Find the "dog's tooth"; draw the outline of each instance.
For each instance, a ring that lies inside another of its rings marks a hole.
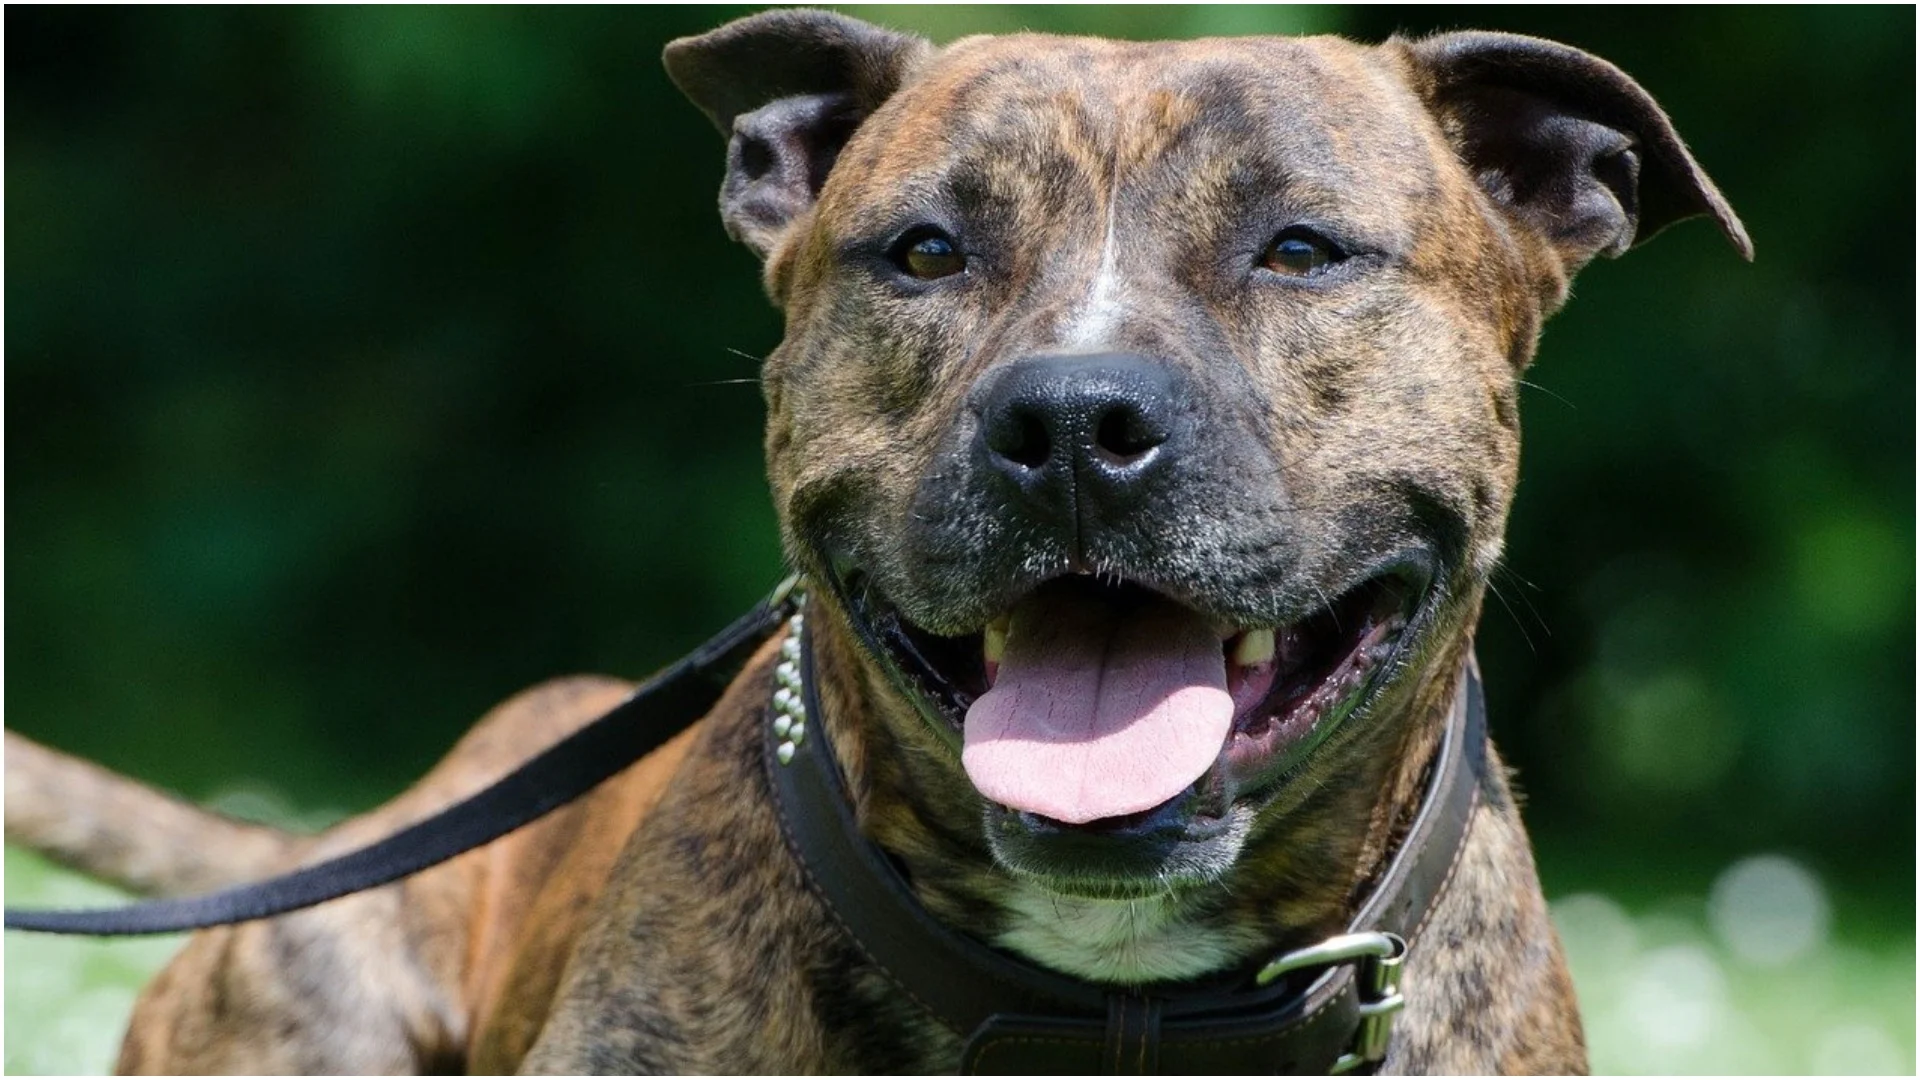
[[[1259,667],[1272,663],[1275,653],[1275,635],[1273,629],[1253,629],[1243,632],[1235,643],[1233,657],[1235,664],[1244,667]]]
[[[983,633],[983,656],[988,664],[997,665],[1003,657],[1006,645],[1008,629],[1008,620],[1003,617],[988,624]]]

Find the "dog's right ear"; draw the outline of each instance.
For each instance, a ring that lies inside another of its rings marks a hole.
[[[670,78],[730,139],[720,201],[721,215],[730,235],[767,260],[791,225],[810,209],[834,162],[857,126],[898,88],[912,65],[932,50],[929,42],[827,11],[802,9],[769,11],[732,22],[706,34],[675,40],[665,48],[663,59]]]
[[[1739,218],[1691,155],[1652,96],[1616,67],[1582,50],[1540,39],[1500,33],[1454,32],[1414,42],[1394,41],[1412,63],[1416,86],[1484,190],[1515,222],[1545,239],[1557,253],[1568,276],[1596,255],[1616,256],[1676,221],[1703,214],[1713,218],[1734,248],[1751,260],[1753,247]]]

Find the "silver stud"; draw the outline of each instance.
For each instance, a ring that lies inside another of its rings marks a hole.
[[[805,720],[807,715],[800,664],[801,654],[800,637],[802,618],[797,612],[790,620],[790,633],[779,649],[780,659],[774,671],[776,686],[771,702],[775,713],[772,723],[774,734],[783,740],[776,747],[776,758],[782,766],[788,765],[805,737]]]

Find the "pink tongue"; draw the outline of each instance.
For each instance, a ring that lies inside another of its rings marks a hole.
[[[964,726],[963,766],[981,794],[1005,806],[1074,824],[1151,809],[1179,794],[1213,764],[1229,734],[1233,715],[1220,636],[1198,615],[1161,598],[1125,610],[1099,598],[1052,592],[1027,600],[1013,611],[1006,648],[993,687],[970,706]]]

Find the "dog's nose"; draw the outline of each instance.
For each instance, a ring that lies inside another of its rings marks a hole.
[[[1183,437],[1175,370],[1164,362],[1131,353],[1025,357],[989,372],[974,389],[969,400],[980,421],[976,451],[985,466],[1034,502],[1084,518],[1087,510],[1125,511],[1134,506],[1177,453]]]

